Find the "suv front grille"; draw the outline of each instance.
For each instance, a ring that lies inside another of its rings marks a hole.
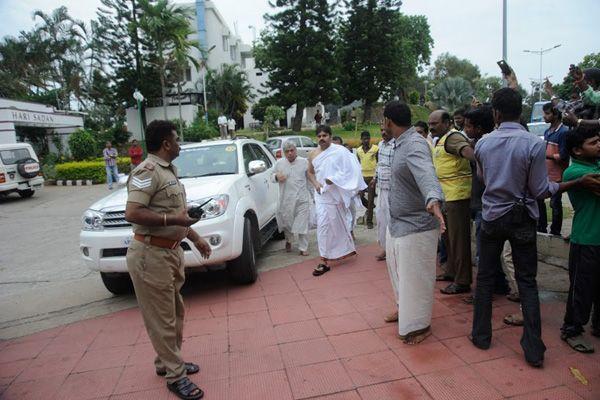
[[[102,252],[102,258],[115,257],[122,257],[126,256],[127,252],[127,248],[111,248],[109,249],[103,249]]]
[[[102,253],[101,257],[103,258],[118,257],[125,257],[127,253],[128,248],[126,247],[124,248],[112,248],[102,249]],[[188,243],[184,242],[181,242],[180,245],[184,251],[190,251],[191,249]]]
[[[103,228],[117,228],[128,227],[132,225],[125,220],[125,211],[113,211],[111,212],[106,212],[103,219],[102,224]]]

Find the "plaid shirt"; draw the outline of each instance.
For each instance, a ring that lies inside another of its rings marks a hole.
[[[375,174],[376,180],[380,190],[390,190],[390,181],[391,169],[392,161],[394,153],[394,147],[395,139],[393,138],[386,143],[385,141],[381,141],[378,146],[379,147],[378,154],[378,161],[376,170]]]

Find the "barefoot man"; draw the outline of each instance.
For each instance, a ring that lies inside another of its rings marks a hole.
[[[365,184],[357,158],[343,147],[332,143],[332,132],[330,126],[322,125],[317,128],[317,136],[319,147],[309,154],[309,179],[315,189],[315,201],[317,221],[317,240],[322,262],[313,271],[313,276],[319,276],[330,270],[329,261],[340,260],[356,254],[354,242],[351,235],[352,216],[349,209],[352,198],[357,192],[366,188]]]
[[[385,105],[383,127],[395,139],[391,170],[389,205],[390,218],[386,240],[386,252],[388,268],[398,305],[397,313],[387,316],[386,321],[398,321],[399,338],[408,344],[418,344],[430,335],[436,268],[436,251],[439,232],[446,230],[440,207],[443,200],[443,193],[435,172],[430,148],[426,140],[411,125],[411,111],[407,105],[398,101],[392,101]]]
[[[298,249],[301,256],[308,256],[308,225],[310,204],[311,200],[309,191],[308,172],[308,159],[297,156],[297,149],[294,143],[290,141],[286,141],[283,146],[283,149],[285,157],[278,160],[275,166],[275,179],[279,184],[280,198],[277,216],[278,227],[284,232],[286,241],[286,251],[291,252],[294,236],[297,235],[298,239]]]

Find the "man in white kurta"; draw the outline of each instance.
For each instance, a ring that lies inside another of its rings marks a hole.
[[[382,130],[382,140],[378,146],[378,160],[374,178],[370,184],[375,185],[377,189],[376,208],[375,207],[378,236],[378,242],[381,248],[381,252],[375,257],[381,261],[385,260],[386,256],[385,250],[386,246],[386,234],[389,221],[389,195],[391,168],[391,164],[394,152],[394,139],[384,130]]]
[[[290,252],[296,234],[298,238],[298,249],[303,256],[308,255],[308,225],[310,205],[310,199],[308,175],[308,160],[297,156],[297,150],[295,145],[291,141],[286,141],[283,147],[285,157],[278,160],[275,166],[275,179],[279,184],[279,205],[277,215],[277,221],[279,229],[283,231],[286,239],[286,251]]]
[[[319,147],[309,155],[309,178],[315,189],[315,202],[317,221],[317,240],[322,262],[313,270],[313,275],[318,276],[330,270],[328,263],[331,261],[340,260],[356,254],[354,242],[351,235],[352,223],[352,217],[349,209],[352,199],[357,192],[366,188],[358,160],[342,146],[331,143],[332,139],[331,129],[327,126],[320,126],[317,131],[317,136]]]

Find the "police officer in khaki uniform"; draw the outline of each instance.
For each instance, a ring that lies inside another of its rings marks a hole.
[[[176,168],[171,163],[179,154],[180,149],[175,125],[168,121],[157,121],[149,124],[146,130],[146,142],[149,155],[130,175],[128,182],[128,198],[125,219],[133,224],[134,237],[127,253],[127,265],[135,290],[138,302],[150,340],[157,354],[155,361],[156,374],[166,376],[168,388],[180,398],[195,400],[203,397],[203,391],[188,379],[186,375],[198,372],[200,367],[192,363],[184,363],[181,357],[182,336],[184,316],[184,305],[180,290],[184,282],[184,252],[179,243],[185,238],[192,242],[204,258],[210,257],[211,247],[190,226],[199,220],[188,217],[185,189],[178,179]]]

